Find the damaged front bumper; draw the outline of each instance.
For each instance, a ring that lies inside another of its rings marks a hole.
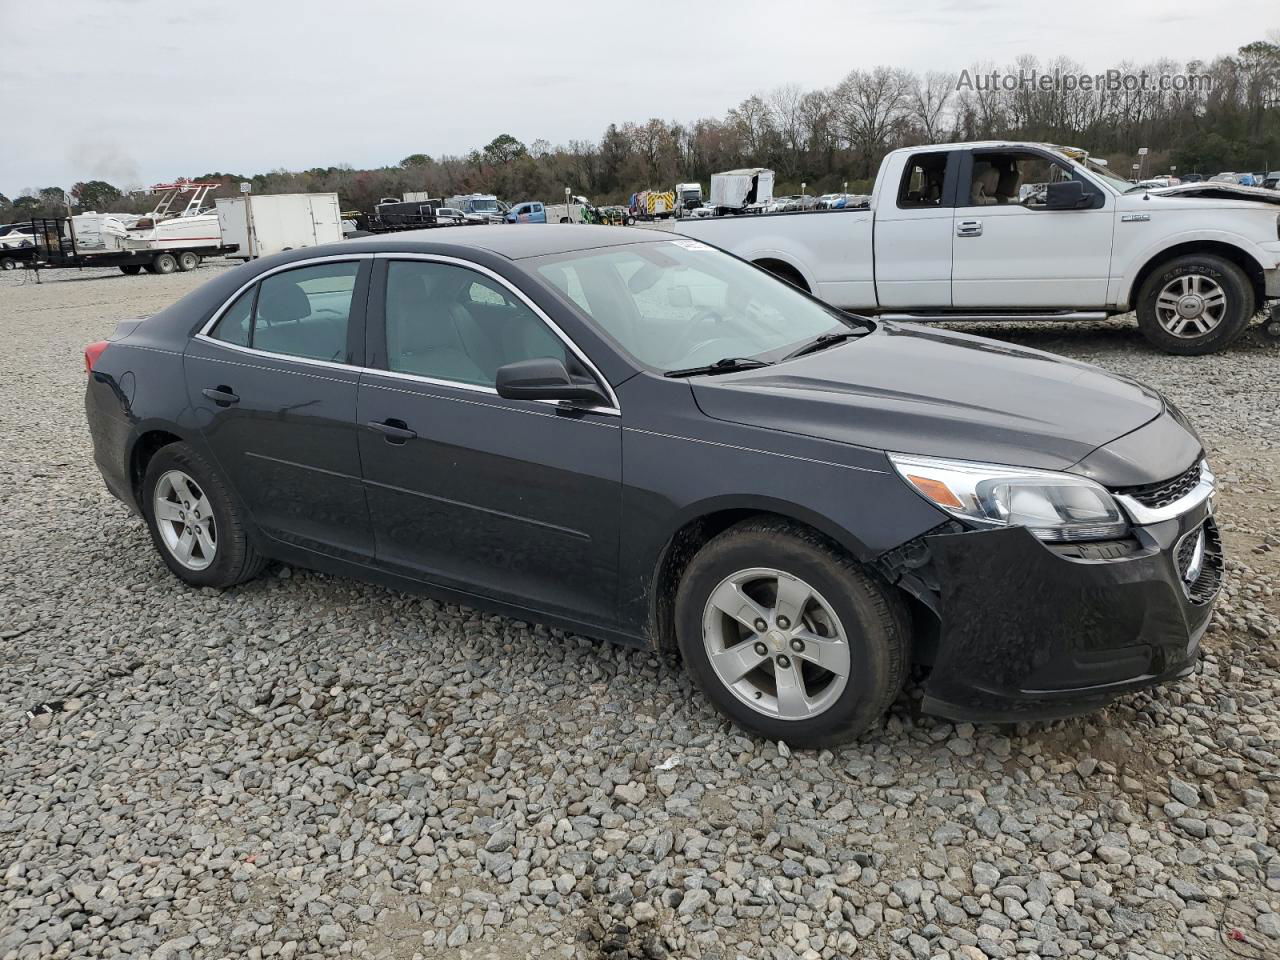
[[[1187,512],[1135,528],[1127,541],[1067,546],[1046,545],[1022,528],[974,531],[951,530],[928,535],[897,557],[893,577],[938,615],[939,633],[924,654],[933,664],[925,684],[924,711],[957,720],[1004,721],[1065,717],[1098,708],[1123,693],[1187,675],[1197,668],[1200,646],[1223,575],[1223,558],[1209,497]]]

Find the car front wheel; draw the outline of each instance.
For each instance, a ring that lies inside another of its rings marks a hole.
[[[785,523],[761,519],[740,524],[708,542],[689,563],[676,594],[676,636],[684,662],[694,681],[721,712],[752,733],[798,746],[818,746],[850,739],[880,719],[901,689],[908,660],[908,632],[905,612],[893,591],[817,534]]]
[[[1173,259],[1157,268],[1144,283],[1136,300],[1139,329],[1149,341],[1165,352],[1182,355],[1205,355],[1225,348],[1245,329],[1256,308],[1254,293],[1247,276],[1232,262],[1210,254],[1190,254]]]
[[[154,544],[169,569],[182,580],[194,586],[228,587],[257,576],[265,562],[249,540],[245,518],[215,470],[196,450],[186,443],[174,443],[161,448],[149,462],[143,478],[140,501]]]

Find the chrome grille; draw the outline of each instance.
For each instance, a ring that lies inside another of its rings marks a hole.
[[[1189,599],[1195,604],[1200,605],[1208,602],[1215,597],[1221,585],[1224,566],[1219,535],[1213,520],[1209,519],[1197,529],[1186,535],[1178,546],[1176,557],[1177,569]]]
[[[1151,484],[1115,489],[1115,493],[1128,496],[1147,507],[1157,509],[1173,503],[1190,493],[1200,481],[1203,459],[1199,458],[1185,471],[1170,479]]]

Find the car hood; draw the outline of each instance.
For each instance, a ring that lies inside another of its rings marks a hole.
[[[1280,205],[1280,191],[1259,187],[1251,187],[1237,184],[1206,182],[1195,182],[1160,188],[1153,188],[1149,192],[1154,195],[1164,197],[1193,198],[1239,201],[1252,201],[1276,205]]]
[[[868,336],[773,366],[690,381],[699,409],[712,418],[882,450],[1062,470],[1077,463],[1097,448],[1144,425],[1162,414],[1163,400],[1154,390],[1079,362],[978,337],[905,324],[883,322]]]

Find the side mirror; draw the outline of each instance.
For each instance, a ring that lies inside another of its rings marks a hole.
[[[606,406],[611,402],[592,377],[570,375],[562,360],[555,358],[535,358],[506,364],[498,369],[496,375],[496,389],[499,396],[509,399],[564,401]]]
[[[1084,184],[1079,180],[1056,181],[1047,184],[1045,205],[1047,210],[1064,210],[1079,209],[1091,206],[1093,202],[1092,196],[1086,194]]]

